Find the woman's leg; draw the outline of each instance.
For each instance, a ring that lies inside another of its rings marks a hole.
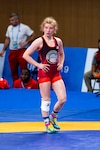
[[[40,83],[39,85],[41,97],[41,112],[43,117],[49,116],[48,115],[49,111],[45,111],[45,109],[42,104],[42,102],[45,103],[45,102],[50,103],[50,93],[51,83],[49,82],[42,82],[44,83]]]
[[[50,120],[54,128],[59,129],[60,129],[60,127],[57,122],[57,117],[58,113],[61,109],[66,101],[66,90],[63,80],[61,80],[63,79],[59,80],[53,83],[53,87],[52,85],[54,92],[55,90],[55,92],[57,96],[58,100],[54,106],[52,113],[50,115]]]
[[[50,104],[50,95],[51,83],[49,82],[43,82],[45,83],[40,83],[39,85],[41,96],[42,97],[41,100],[41,111],[43,119],[45,123],[46,129],[48,133],[52,133],[55,132],[55,131],[52,126],[50,122],[49,116]]]
[[[67,98],[66,94],[66,90],[63,80],[61,80],[63,79],[59,80],[53,83],[52,88],[53,86],[53,89],[55,92],[57,96],[58,100],[54,106],[54,110],[55,112],[59,112],[63,106],[66,101],[66,96]]]

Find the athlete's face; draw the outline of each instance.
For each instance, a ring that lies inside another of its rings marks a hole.
[[[21,75],[20,76],[23,82],[26,83],[29,81],[30,76],[28,71],[26,70],[22,70]]]
[[[44,26],[44,34],[47,36],[52,36],[54,34],[55,30],[54,26],[52,24],[46,23]]]
[[[8,20],[10,20],[10,24],[14,26],[18,25],[19,21],[19,19],[15,17],[12,17]]]

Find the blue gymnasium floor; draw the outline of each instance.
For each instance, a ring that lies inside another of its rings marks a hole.
[[[61,127],[60,131],[54,134],[47,134],[45,131],[44,124],[41,117],[40,108],[40,95],[39,90],[12,89],[8,89],[10,90],[0,90],[0,150],[37,150],[35,149],[44,150],[55,150],[53,149],[62,150],[99,150],[100,148],[100,96],[96,97],[96,95],[92,93],[72,92],[67,91],[67,101],[63,108],[59,114],[58,119],[58,121]],[[56,97],[53,91],[51,91],[51,99],[52,99],[51,108],[51,110],[56,100]]]

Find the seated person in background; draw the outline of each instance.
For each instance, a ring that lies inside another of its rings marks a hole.
[[[87,87],[88,92],[93,92],[91,82],[92,79],[100,79],[100,38],[98,41],[98,51],[96,51],[93,57],[91,70],[85,73],[84,77],[85,83]]]
[[[15,88],[19,88],[32,89],[38,89],[38,82],[30,77],[30,71],[28,69],[24,69],[21,71],[20,78],[14,81],[14,83],[13,87]]]

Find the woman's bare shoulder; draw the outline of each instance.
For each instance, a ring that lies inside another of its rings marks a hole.
[[[58,37],[55,37],[55,39],[56,39],[58,44],[61,44],[62,43],[62,39]]]
[[[39,37],[34,40],[36,42],[42,42],[42,37]]]
[[[40,50],[43,44],[43,42],[42,37],[40,37],[36,38],[33,42],[33,46],[34,44],[36,46],[38,50]]]

